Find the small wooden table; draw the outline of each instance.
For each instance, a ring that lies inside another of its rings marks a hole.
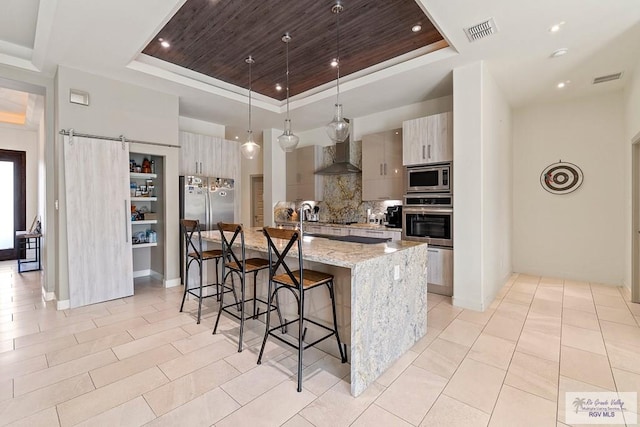
[[[16,244],[18,251],[18,272],[20,273],[30,271],[37,271],[41,270],[41,240],[42,234],[33,232],[23,231],[16,231]],[[23,270],[23,264],[33,264],[37,263],[37,269],[35,266],[27,270]],[[29,249],[34,251],[34,257],[30,259],[27,257]],[[23,260],[23,253],[25,258]]]

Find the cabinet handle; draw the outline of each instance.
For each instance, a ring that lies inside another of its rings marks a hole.
[[[380,175],[383,175],[383,165],[381,162],[380,167]]]
[[[422,158],[425,159],[425,147],[423,144],[422,149]]]
[[[195,164],[196,168],[195,170],[195,173],[198,174],[198,162],[196,160]]]
[[[431,144],[429,144],[428,147],[428,159],[431,159]]]
[[[434,249],[428,249],[428,252],[435,253],[439,253],[439,251]]]
[[[128,230],[130,226],[130,213],[130,209],[126,209],[130,206],[128,202],[125,198],[124,203],[124,210],[125,226],[124,231],[125,229],[125,242],[127,243],[129,242],[128,235]]]

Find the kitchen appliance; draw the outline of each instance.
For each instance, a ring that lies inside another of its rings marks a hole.
[[[427,287],[429,292],[450,296],[453,294],[453,194],[416,194],[407,194],[404,199],[403,214],[403,224],[402,239],[405,240],[425,242],[429,244],[428,254]]]
[[[406,195],[403,210],[403,240],[423,241],[433,245],[453,248],[453,196],[449,194],[439,194],[435,195],[425,194],[418,194],[414,195]]]
[[[428,165],[409,167],[406,168],[407,176],[407,193],[433,193],[431,192],[443,193],[451,191],[451,177],[452,167],[451,162],[447,163]]]
[[[402,205],[396,205],[387,207],[387,213],[385,214],[387,223],[386,226],[390,228],[402,228]]]
[[[179,176],[179,219],[195,219],[199,220],[202,231],[218,229],[216,223],[221,222],[234,223],[234,202],[235,192],[233,179],[201,176]],[[180,239],[180,264],[181,278],[184,271],[184,241],[181,230]]]

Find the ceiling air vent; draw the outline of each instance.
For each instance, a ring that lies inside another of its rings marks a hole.
[[[601,76],[594,78],[593,83],[593,84],[597,84],[606,82],[620,79],[623,73],[619,72],[620,73],[616,73],[608,75]]]
[[[465,32],[470,42],[473,42],[496,33],[498,30],[493,18],[490,19],[470,27],[464,29]]]

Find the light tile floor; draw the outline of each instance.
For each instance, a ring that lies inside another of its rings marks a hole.
[[[177,312],[183,288],[163,289],[159,284],[143,280],[136,283],[135,296],[72,310],[56,311],[53,303],[42,301],[38,272],[17,274],[14,263],[0,263],[0,425],[51,426],[89,425],[94,426],[184,425],[189,426],[351,426],[563,426],[565,391],[640,391],[640,305],[628,303],[629,295],[622,288],[514,274],[484,314],[451,306],[450,298],[429,294],[428,334],[409,351],[358,398],[349,396],[349,368],[333,357],[313,348],[305,353],[304,391],[297,394],[295,382],[296,357],[291,351],[270,340],[262,366],[255,365],[262,334],[262,324],[250,321],[243,353],[236,353],[237,322],[223,317],[220,334],[211,335],[215,310],[207,308],[201,326],[194,323],[195,301],[188,302],[186,313]]]

